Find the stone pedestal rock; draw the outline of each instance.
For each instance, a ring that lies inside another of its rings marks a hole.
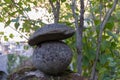
[[[49,74],[56,75],[61,73],[64,72],[70,63],[72,59],[72,52],[71,50],[65,43],[57,41],[49,41],[51,42],[46,42],[39,45],[34,49],[33,60],[33,64],[40,70],[47,74]]]

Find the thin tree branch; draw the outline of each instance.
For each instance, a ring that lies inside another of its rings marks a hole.
[[[59,21],[60,8],[60,0],[57,0],[56,5],[56,10],[55,19],[55,23],[58,23]]]
[[[114,3],[111,9],[108,11],[103,20],[103,22],[101,26],[101,27],[102,32],[104,28],[106,23],[107,23],[108,20],[115,8],[118,2],[118,0],[114,0]]]
[[[80,19],[80,25],[78,22],[78,18],[75,12],[76,8],[76,0],[72,0],[72,6],[71,7],[74,19],[75,19],[76,33],[77,39],[76,37],[76,41],[77,47],[76,45],[78,55],[77,62],[77,69],[79,74],[81,75],[82,71],[82,35],[83,31],[84,19],[84,1],[82,0],[80,0],[81,8],[80,6],[81,9],[80,14],[81,12]]]
[[[20,32],[16,30],[16,29],[9,25],[9,27],[18,33],[22,36],[27,40],[29,39]]]
[[[100,9],[100,21],[102,21],[102,3],[100,1],[99,11]]]
[[[97,44],[96,57],[92,68],[92,72],[91,75],[90,80],[95,80],[96,74],[95,76],[96,72],[96,65],[98,60],[100,49],[100,47],[102,39],[102,33],[106,23],[107,23],[108,20],[115,8],[118,2],[118,0],[114,0],[113,6],[112,7],[106,14],[100,26],[100,30],[98,38]]]
[[[52,10],[54,17],[54,23],[58,23],[59,21],[60,8],[60,0],[57,0],[56,2],[56,6],[54,6],[52,1],[50,0],[49,1],[49,2],[52,8]]]
[[[21,10],[22,11],[23,11],[23,15],[25,15],[30,22],[31,20],[29,16],[26,11],[24,11],[25,10],[21,7],[18,7],[20,6],[16,3],[15,2],[14,0],[10,0],[13,2],[14,6]],[[31,24],[34,25],[35,27],[35,24]]]
[[[54,13],[55,10],[55,6],[54,6],[52,1],[50,0],[49,0],[49,4],[50,3]]]
[[[55,6],[54,6],[52,1],[50,0],[49,1],[49,2],[52,8],[53,15],[54,15],[56,11]]]
[[[84,6],[84,0],[80,0],[80,6],[81,4],[80,9],[81,9],[80,12],[80,24],[78,30],[79,35],[78,33],[79,36],[77,41],[78,43],[77,42],[78,45],[77,46],[78,50],[77,48],[78,52],[78,73],[82,74],[82,45],[83,47],[82,42],[83,31],[84,21],[84,11],[85,13]]]
[[[78,29],[78,16],[77,16],[75,11],[76,9],[76,0],[72,0],[72,4],[71,7],[74,19],[75,19],[75,24],[77,31]]]
[[[92,17],[93,21],[95,18],[93,11],[91,13],[91,10],[90,10]],[[89,1],[90,9],[93,9],[92,8],[91,1],[89,0],[87,1]]]
[[[92,7],[90,0],[88,0],[90,6],[90,10],[92,22],[91,22],[93,30],[95,30],[95,28],[96,28],[94,23],[95,17],[93,11],[91,11]]]

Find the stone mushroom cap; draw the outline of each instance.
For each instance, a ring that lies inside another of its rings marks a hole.
[[[71,37],[75,32],[75,30],[70,27],[67,26],[63,24],[50,24],[46,25],[43,27],[34,32],[30,37],[28,41],[28,44],[32,46],[36,45],[44,41],[57,40],[61,40]]]

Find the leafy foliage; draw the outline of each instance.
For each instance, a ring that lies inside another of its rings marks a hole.
[[[24,61],[28,59],[28,57],[14,54],[8,54],[8,71],[9,73],[13,72],[14,69]]]
[[[101,80],[111,80],[120,79],[120,63],[119,65],[120,59],[120,5],[119,7],[120,1],[116,8],[107,22],[107,23],[105,26],[104,31],[102,35],[102,41],[100,49],[100,53],[98,62],[96,68],[98,72],[98,79]],[[107,12],[107,10],[111,8],[113,3],[113,0],[97,0],[99,1],[93,0],[85,0],[86,3],[85,8],[85,21],[84,21],[86,25],[83,33],[83,61],[82,65],[83,71],[82,75],[88,77],[90,77],[92,66],[94,62],[96,52],[98,33],[99,33],[99,29],[101,22],[101,21]],[[27,33],[26,36],[29,36],[32,32],[40,27],[46,23],[43,23],[41,19],[35,20],[30,19],[28,15],[27,16],[27,12],[31,11],[32,8],[38,6],[42,8],[45,8],[51,15],[52,11],[52,10],[49,4],[48,0],[39,0],[39,2],[38,2],[35,0],[18,0],[18,2],[16,2],[13,0],[0,0],[0,22],[1,22],[5,23],[5,27],[9,26],[12,23],[14,23],[14,28],[18,31],[25,32]],[[61,0],[60,20],[60,23],[64,23],[74,28],[74,20],[73,15],[71,9],[71,2],[68,0]],[[76,60],[77,56],[76,47],[76,42],[75,38],[76,36],[64,41],[72,48],[72,49],[74,53],[74,57],[72,63],[72,67],[74,71],[78,71],[76,69],[76,64],[77,64]],[[78,15],[80,11],[79,6],[79,1],[77,0],[77,12],[76,14]],[[13,39],[14,35],[10,33],[9,37]],[[3,37],[5,38],[3,39],[8,40],[8,37],[6,36]],[[4,33],[0,31],[0,35],[4,35]],[[22,27],[20,27],[20,22],[22,22]],[[55,1],[57,0],[52,0],[53,3],[57,2]]]

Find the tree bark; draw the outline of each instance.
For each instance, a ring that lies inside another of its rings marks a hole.
[[[56,5],[55,7],[52,1],[53,0],[49,0],[49,2],[52,8],[52,10],[54,17],[54,23],[58,23],[59,21],[60,8],[60,0],[58,0],[56,1]]]
[[[76,0],[72,0],[72,8],[73,16],[75,20],[76,34],[76,43],[77,47],[76,45],[78,55],[77,60],[77,69],[79,74],[81,75],[82,73],[82,37],[83,33],[84,19],[84,0],[80,0],[80,5],[81,3],[80,10],[81,8],[80,15],[80,23],[78,23],[78,16],[77,16],[75,11],[76,9]]]

